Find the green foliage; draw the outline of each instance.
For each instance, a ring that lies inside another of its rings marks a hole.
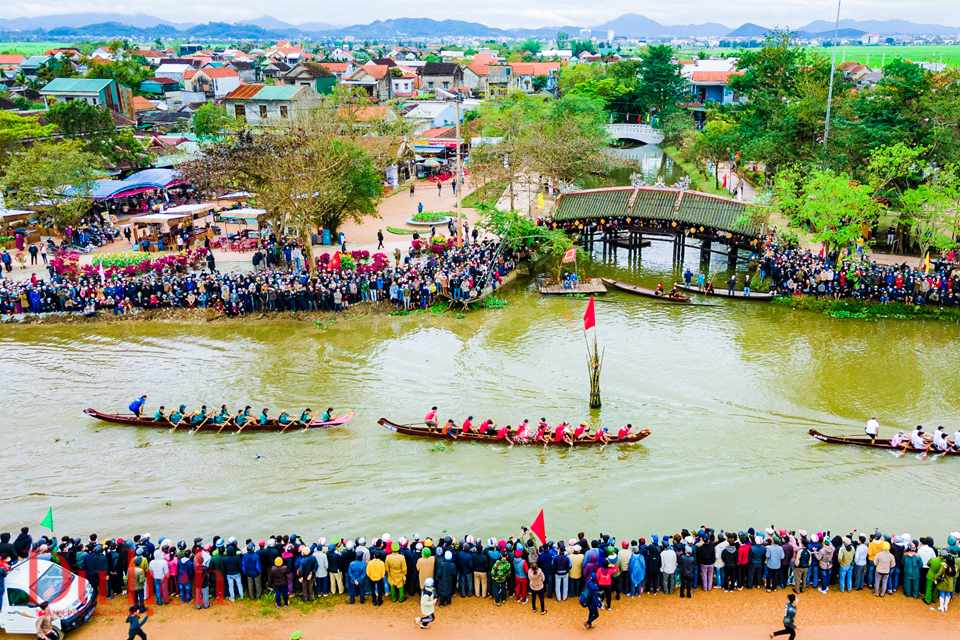
[[[507,181],[497,180],[493,180],[481,185],[461,200],[462,207],[475,208],[483,204],[493,207],[499,200],[508,186]]]
[[[932,305],[910,305],[902,303],[885,303],[866,301],[838,301],[826,298],[817,299],[807,296],[793,296],[789,298],[774,298],[773,304],[800,310],[811,311],[842,319],[903,319],[960,321],[960,309],[952,308],[942,308]]]
[[[675,105],[686,82],[682,77],[680,67],[672,62],[674,51],[670,45],[650,45],[643,54],[643,58],[640,68],[640,74],[643,80],[640,92],[644,103],[656,111],[661,112]]]
[[[112,79],[129,88],[138,95],[140,82],[152,76],[152,72],[145,65],[144,58],[125,55],[115,62],[98,62],[90,64],[86,77],[91,78]]]
[[[737,126],[723,119],[716,118],[708,122],[701,132],[696,135],[693,147],[693,153],[699,160],[712,163],[714,168],[714,187],[719,190],[719,163],[729,160],[738,143],[738,131]]]
[[[39,125],[38,120],[39,116],[22,116],[8,111],[0,110],[0,172],[1,174],[9,155],[19,149],[23,140],[45,137],[49,135],[57,128],[53,125]]]
[[[27,206],[39,201],[48,202],[45,211],[56,225],[70,224],[80,218],[89,209],[89,201],[86,197],[93,181],[100,177],[98,157],[84,150],[80,141],[64,141],[35,144],[22,154],[14,157],[6,167],[4,181],[8,191],[8,203],[14,206]]]
[[[391,226],[387,226],[385,230],[389,233],[397,235],[412,235],[418,231],[413,229],[400,228]]]
[[[412,215],[412,220],[419,222],[439,222],[445,218],[457,216],[454,212],[430,212],[425,211]]]
[[[481,304],[484,308],[497,309],[501,309],[507,307],[508,301],[498,297],[494,296],[490,296],[484,299],[483,299]]]
[[[227,114],[226,108],[211,102],[201,105],[193,114],[194,131],[198,137],[210,138],[218,136],[225,131],[234,129],[238,126],[238,122]]]
[[[664,144],[669,145],[677,145],[688,133],[693,131],[695,124],[689,111],[685,110],[678,110],[664,116],[661,121],[662,131],[664,138]]]
[[[62,133],[67,136],[80,136],[85,138],[114,132],[116,127],[108,109],[87,102],[83,100],[70,100],[51,105],[46,114],[47,121],[57,126]]]

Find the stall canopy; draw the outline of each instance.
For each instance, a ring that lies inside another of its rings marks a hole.
[[[131,219],[131,222],[141,224],[160,224],[178,221],[179,220],[191,218],[191,213],[187,212],[175,213],[165,212],[163,213],[154,213],[142,215]]]
[[[94,199],[105,199],[121,197],[160,188],[166,188],[183,182],[178,171],[171,169],[146,169],[132,174],[123,180],[114,180],[108,179],[98,180],[93,183],[89,196]],[[72,188],[67,190],[67,195],[72,195],[76,193],[76,189]]]
[[[181,214],[190,215],[202,211],[210,209],[213,205],[208,203],[209,204],[186,204],[168,208],[162,211],[162,214]]]
[[[233,219],[238,220],[243,220],[246,222],[257,222],[260,216],[265,215],[266,211],[262,209],[246,208],[239,209],[236,209],[223,211],[219,214],[221,218],[229,220]]]

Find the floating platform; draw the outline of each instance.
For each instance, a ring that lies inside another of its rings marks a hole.
[[[574,295],[589,295],[604,294],[608,291],[600,278],[593,278],[586,281],[579,281],[577,288],[563,288],[562,283],[546,284],[538,285],[539,293],[543,295],[559,295],[563,296]]]

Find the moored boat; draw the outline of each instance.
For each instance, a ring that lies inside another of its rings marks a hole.
[[[443,433],[439,430],[431,431],[426,427],[413,426],[408,424],[395,423],[385,418],[380,418],[377,423],[388,430],[406,435],[450,441],[476,442],[490,444],[511,444],[504,440],[500,440],[495,437],[472,432],[468,434],[459,434],[455,437]],[[639,442],[650,435],[650,430],[644,429],[633,433],[624,439],[611,438],[609,444],[630,444]],[[602,446],[604,442],[591,439],[580,439],[573,442],[573,447]],[[526,445],[541,446],[545,444],[531,439],[523,441],[512,441],[517,445]],[[566,441],[551,442],[545,443],[549,446],[566,447],[572,446]]]
[[[721,297],[741,299],[751,301],[769,301],[773,299],[774,295],[768,292],[752,292],[747,297],[743,291],[734,291],[732,297],[726,288],[716,288],[712,291],[708,292],[701,290],[695,286],[689,285],[682,283],[675,283],[675,287],[682,290],[703,295],[711,295]]]
[[[891,451],[903,451],[903,446],[895,448],[890,445],[890,440],[878,438],[873,443],[868,436],[846,435],[833,436],[821,433],[815,429],[809,429],[808,434],[819,441],[832,444],[851,445]],[[923,451],[912,448],[908,445],[906,451],[909,453],[923,453]],[[930,455],[940,455],[944,453],[931,447]],[[960,455],[960,452],[952,451],[947,451],[946,454],[952,456]]]
[[[629,283],[606,278],[600,278],[603,282],[621,291],[647,297],[666,302],[683,303],[689,303],[692,298],[682,295],[676,295],[672,296],[666,291],[662,294],[658,294],[656,290],[645,288]]]
[[[350,421],[357,414],[350,412],[326,422],[316,418],[312,421],[306,427],[280,424],[274,419],[265,424],[261,424],[257,421],[252,421],[239,429],[244,432],[275,432],[299,430],[306,428],[324,428],[338,426]],[[110,423],[132,426],[173,429],[173,425],[168,422],[157,422],[151,417],[138,417],[128,414],[111,414],[100,412],[92,408],[88,408],[83,411],[88,416]],[[221,425],[216,425],[210,419],[198,431],[215,433],[219,432]],[[231,425],[223,429],[223,433],[232,433],[238,431],[238,426]],[[194,425],[184,423],[176,428],[188,431],[193,429]]]

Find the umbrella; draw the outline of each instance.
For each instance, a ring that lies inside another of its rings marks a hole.
[[[434,168],[442,166],[441,161],[435,158],[431,158],[423,162],[423,167]]]

